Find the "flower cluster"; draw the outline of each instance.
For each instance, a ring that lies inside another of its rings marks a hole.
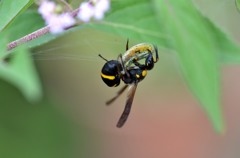
[[[43,1],[40,6],[38,10],[39,13],[41,14],[45,21],[47,25],[49,25],[51,34],[52,33],[57,33],[61,32],[66,28],[71,26],[75,24],[75,20],[72,16],[67,13],[63,13],[59,14],[58,11],[60,7],[53,2],[51,1]]]
[[[41,3],[41,4],[38,10],[39,13],[41,14],[47,25],[49,25],[51,34],[52,33],[59,33],[63,31],[65,29],[72,26],[76,23],[76,20],[70,14],[66,13],[62,13],[62,7],[51,1],[45,0]],[[84,2],[80,5],[78,14],[77,15],[78,19],[83,22],[88,22],[92,19],[99,20],[103,19],[105,12],[110,9],[110,4],[109,0],[93,0],[88,2]]]
[[[110,9],[110,4],[109,0],[94,0],[90,2],[83,2],[80,6],[78,16],[78,18],[84,22],[89,22],[91,18],[93,18],[97,20],[99,20],[103,19],[105,12]]]

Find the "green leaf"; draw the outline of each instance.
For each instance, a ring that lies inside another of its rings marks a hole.
[[[239,44],[237,44],[236,40],[239,36],[239,29],[240,25],[239,20],[239,16],[236,12],[234,4],[234,1],[230,2],[227,0],[215,0],[211,1],[211,2],[206,0],[200,1],[194,0],[194,4],[198,10],[205,17],[208,22],[209,25],[212,29],[212,35],[215,35],[216,43],[214,44],[218,47],[219,53],[220,62],[226,63],[229,64],[236,63],[240,64],[240,48]],[[224,4],[228,4],[229,5],[224,5]],[[239,1],[237,2],[235,3],[239,3]]]
[[[207,22],[202,16],[195,8],[190,1],[180,0],[155,0],[154,2],[155,9],[158,14],[160,18],[159,19],[164,24],[160,27],[164,27],[165,31],[172,37],[171,41],[177,52],[178,57],[180,62],[181,68],[189,86],[200,101],[202,105],[206,111],[213,124],[215,129],[219,132],[224,132],[224,127],[222,115],[222,111],[220,105],[220,94],[219,71],[219,67],[217,57],[217,52],[218,50],[215,45],[215,38],[212,34]]]
[[[164,48],[168,47],[168,39],[169,39],[168,35],[163,32],[161,28],[162,22],[157,20],[157,15],[153,8],[153,6],[149,0],[132,0],[130,1],[126,0],[119,1],[112,1],[111,11],[107,15],[103,22],[93,23],[89,26],[106,31],[131,39],[138,39],[139,41],[150,42],[154,43]]]
[[[6,48],[9,41],[9,39],[13,40],[33,31],[36,29],[41,27],[42,23],[40,18],[36,12],[31,11],[27,11],[19,16],[14,20],[13,25],[7,28],[7,29],[0,33],[0,57],[1,61],[0,66],[0,77],[10,83],[17,87],[24,95],[29,101],[34,101],[39,100],[42,94],[40,83],[33,63],[28,51],[23,46],[19,46],[19,47],[11,51],[12,54],[10,62],[5,63],[5,59],[9,54],[10,52],[7,52]]]
[[[4,62],[0,63],[0,78],[1,78],[9,82],[17,87],[25,96],[29,101],[36,101],[40,99],[42,95],[41,87],[39,79],[30,55],[28,51],[25,47],[21,46],[17,48],[16,48],[14,53],[11,59],[10,58],[10,62],[6,63]]]
[[[27,10],[18,16],[13,20],[12,25],[11,25],[4,31],[7,31],[9,35],[9,40],[12,41],[22,37],[35,31],[43,27],[44,27],[44,22],[42,18],[39,13],[35,10],[34,10],[28,9],[30,10]]]
[[[167,48],[169,46],[168,39],[168,35],[164,34],[161,30],[161,23],[158,22],[156,13],[154,12],[152,4],[147,0],[134,0],[130,1],[126,0],[120,1],[113,1],[111,8],[112,12],[109,12],[104,21],[92,23],[82,24],[76,27],[66,31],[64,33],[57,35],[47,34],[41,37],[30,42],[26,43],[26,46],[30,48],[36,47],[55,39],[66,34],[67,33],[75,31],[81,29],[89,27],[100,29],[105,31],[112,32],[131,39],[137,39],[146,42],[146,41],[158,44],[159,47]]]
[[[34,1],[35,0],[21,0],[15,1],[17,0],[1,0],[0,3],[0,32],[7,27],[14,18],[20,13],[30,6]]]
[[[40,102],[32,104],[24,99],[20,93],[16,91],[15,87],[12,86],[1,80],[0,83],[1,92],[0,103],[0,122],[1,126],[0,131],[0,157],[3,158],[69,158],[73,157],[74,149],[73,151],[74,141],[72,134],[72,130],[75,129],[74,125],[64,116],[63,116],[62,112],[58,111],[56,107],[60,103],[55,104],[51,101],[45,98]]]
[[[7,35],[6,37],[6,33],[0,32],[0,42],[1,40],[0,45],[0,60],[1,60],[6,56],[7,46],[6,48],[8,41],[9,41]]]
[[[208,23],[211,33],[215,38],[215,45],[218,50],[217,52],[218,52],[219,61],[222,63],[227,64],[232,64],[234,63],[239,64],[240,62],[240,46],[233,41],[228,35],[224,33],[212,23],[211,22],[206,19],[206,23],[208,21]]]
[[[236,8],[237,6],[238,11],[240,11],[240,0],[235,0]]]

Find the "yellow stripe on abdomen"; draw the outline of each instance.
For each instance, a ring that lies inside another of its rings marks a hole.
[[[105,75],[106,74],[101,74],[101,78],[102,77],[106,79],[113,80],[115,79],[115,76]]]

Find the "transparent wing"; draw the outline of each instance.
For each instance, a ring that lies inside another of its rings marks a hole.
[[[114,101],[125,91],[128,86],[129,85],[123,85],[125,86],[121,88],[114,97],[106,102],[106,105],[109,105]]]
[[[137,83],[130,85],[127,96],[126,104],[123,112],[117,124],[117,127],[120,128],[123,126],[127,119],[130,113],[132,104],[136,90],[137,86]]]

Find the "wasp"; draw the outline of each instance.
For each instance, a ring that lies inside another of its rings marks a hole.
[[[104,83],[110,87],[117,87],[120,83],[121,79],[125,84],[117,93],[114,97],[106,102],[106,105],[110,105],[114,101],[128,88],[127,98],[124,110],[116,126],[119,128],[124,125],[130,113],[134,97],[138,83],[143,80],[146,76],[148,71],[152,69],[159,58],[158,55],[158,50],[156,46],[148,43],[141,43],[129,48],[129,40],[127,40],[126,47],[126,52],[122,55],[121,53],[116,60],[108,60],[99,54],[102,59],[106,61],[101,71],[101,77]],[[154,56],[155,53],[155,58]]]

